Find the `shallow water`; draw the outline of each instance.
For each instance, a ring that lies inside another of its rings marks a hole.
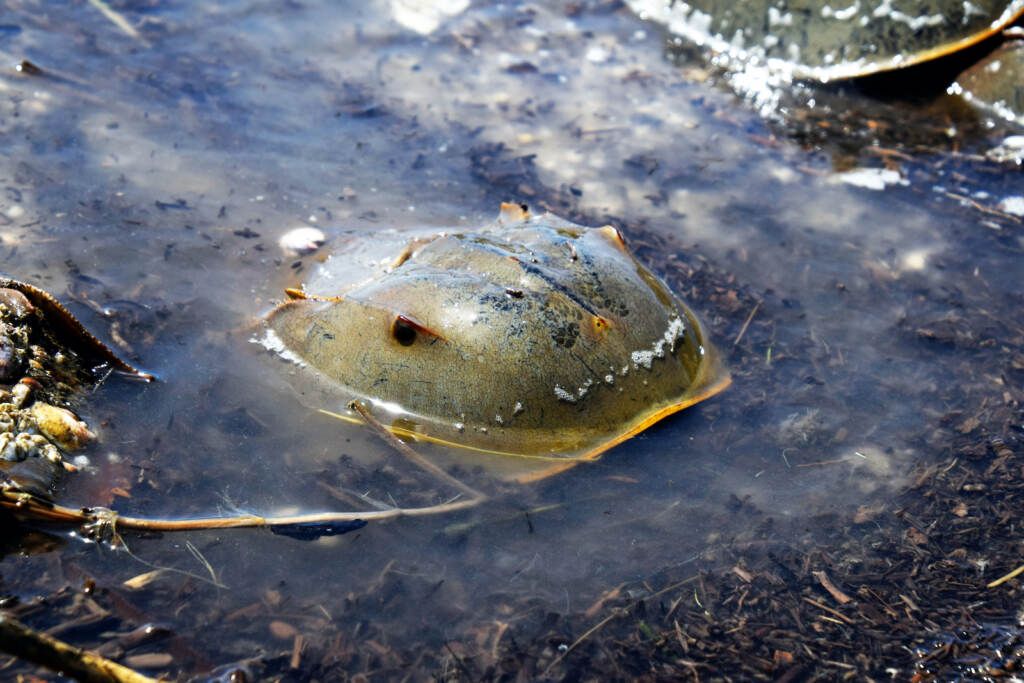
[[[201,9],[184,2],[117,7],[140,34],[133,38],[88,3],[10,3],[0,38],[0,151],[0,270],[57,294],[97,334],[162,380],[149,386],[110,380],[81,409],[102,435],[86,472],[67,478],[64,500],[151,515],[332,509],[347,505],[330,493],[370,479],[375,496],[410,494],[420,480],[369,434],[312,411],[287,380],[292,368],[249,343],[249,326],[316,268],[316,258],[283,254],[277,239],[296,225],[317,225],[330,239],[344,232],[435,226],[473,227],[492,220],[502,199],[558,209],[595,224],[615,222],[653,270],[668,280],[711,325],[728,362],[743,370],[727,393],[665,421],[589,465],[451,518],[398,520],[311,544],[253,530],[126,537],[135,558],[72,537],[49,554],[5,558],[4,590],[24,595],[56,589],[72,565],[112,586],[158,565],[206,576],[187,544],[196,546],[225,588],[169,573],[130,597],[151,619],[166,623],[215,665],[291,646],[269,623],[285,620],[302,632],[368,639],[368,624],[385,624],[391,647],[465,641],[496,620],[526,627],[549,613],[585,609],[606,591],[671,567],[728,567],[754,541],[789,547],[829,533],[828,516],[887,499],[928,453],[936,415],[969,409],[944,385],[960,355],[924,353],[913,337],[921,322],[981,304],[1005,313],[1018,285],[1020,241],[1010,215],[979,212],[956,197],[993,208],[1015,188],[997,166],[965,171],[948,141],[896,168],[905,182],[874,191],[851,184],[849,155],[799,146],[734,98],[665,58],[660,32],[610,2],[585,5],[576,13],[518,4],[478,5],[439,18],[437,29],[423,34],[397,21],[399,3],[267,3],[238,1]],[[698,286],[685,281],[686,267],[714,274]],[[774,529],[752,528],[751,510],[776,521]],[[25,58],[44,70],[33,76],[12,68]],[[856,163],[878,166],[870,151],[858,150]],[[986,139],[956,140],[958,146],[985,145]]]

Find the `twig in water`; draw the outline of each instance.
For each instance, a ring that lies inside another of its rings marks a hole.
[[[158,683],[156,679],[145,676],[92,652],[71,646],[50,636],[34,631],[11,617],[0,615],[0,649],[18,658],[43,666],[84,683]]]
[[[737,346],[747,330],[749,325],[762,303],[761,301],[758,300],[745,321],[732,345],[733,347]]]
[[[987,584],[987,588],[994,588],[1009,580],[1014,578],[1024,572],[1024,565],[1022,565],[1007,574]]]
[[[1021,223],[1021,219],[1015,216],[999,210],[988,207],[966,196],[951,192],[945,190],[942,194],[965,203],[982,212],[992,215],[1011,220],[1017,223]]]
[[[444,646],[454,660],[459,670],[465,675],[468,680],[474,680],[474,678],[462,660],[451,648],[449,643],[445,641]]]
[[[804,597],[803,600],[808,603],[834,616],[843,622],[849,625],[854,625],[855,622],[845,615],[840,612],[814,600],[809,597]]]
[[[203,565],[210,575],[213,585],[217,586],[221,585],[214,568],[191,541],[186,541],[186,547],[193,557]]]
[[[89,0],[89,3],[96,8],[109,20],[128,35],[137,40],[148,48],[150,46],[149,42],[119,13],[108,5],[104,0]]]
[[[841,604],[845,604],[851,602],[851,598],[833,584],[825,571],[817,570],[812,572],[824,589],[830,593],[834,599]]]
[[[584,641],[598,631],[615,618],[628,614],[630,610],[635,608],[639,603],[645,600],[652,600],[664,594],[698,579],[699,575],[675,583],[636,601],[628,607],[615,609],[610,615],[593,626],[551,661],[541,674],[540,678],[546,678],[551,669],[560,663],[571,652]]]

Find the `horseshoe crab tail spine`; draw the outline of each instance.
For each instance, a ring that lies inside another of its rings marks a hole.
[[[100,507],[73,508],[56,504],[18,488],[8,480],[0,491],[0,508],[19,518],[48,523],[81,525],[83,534],[88,537],[115,538],[118,530],[157,531],[161,532],[237,528],[268,528],[276,533],[306,539],[310,539],[325,535],[334,535],[361,528],[366,522],[416,516],[443,514],[474,507],[486,499],[479,493],[477,497],[421,508],[390,508],[385,510],[321,512],[292,515],[270,516],[247,514],[230,516],[169,519],[123,516],[111,509]]]
[[[348,407],[360,416],[377,435],[418,466],[466,495],[463,499],[421,508],[392,508],[359,512],[351,511],[325,512],[279,516],[266,516],[247,514],[230,516],[172,519],[146,518],[123,516],[107,508],[72,508],[59,505],[22,489],[9,479],[0,486],[0,508],[5,508],[15,515],[46,522],[80,524],[87,535],[109,536],[115,538],[118,529],[165,531],[266,527],[275,533],[302,539],[313,539],[323,535],[335,535],[360,528],[369,520],[393,519],[404,516],[423,516],[448,513],[473,507],[488,499],[485,495],[452,476],[402,442],[374,417],[365,406],[353,400]]]

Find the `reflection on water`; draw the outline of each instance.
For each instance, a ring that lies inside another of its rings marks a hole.
[[[1018,242],[1002,215],[959,208],[962,198],[986,208],[1007,191],[1003,175],[948,177],[916,165],[909,185],[874,191],[836,180],[832,160],[772,135],[731,97],[688,79],[662,56],[661,39],[614,2],[547,9],[514,3],[452,10],[433,31],[414,31],[390,12],[404,3],[266,3],[240,1],[199,8],[175,3],[120,10],[140,36],[133,38],[87,3],[48,6],[11,2],[0,44],[5,71],[0,80],[0,270],[55,292],[92,329],[163,381],[147,387],[111,381],[88,402],[85,413],[102,434],[89,471],[68,478],[66,496],[75,503],[108,502],[122,510],[155,515],[349,508],[365,496],[402,502],[441,497],[368,433],[314,412],[287,381],[287,366],[247,342],[251,324],[315,269],[321,256],[281,252],[279,238],[295,226],[314,225],[335,241],[345,232],[431,226],[476,227],[492,220],[499,200],[523,201],[595,224],[616,222],[637,252],[708,321],[737,376],[729,392],[658,425],[592,464],[537,486],[497,490],[496,502],[449,519],[400,520],[309,544],[254,530],[127,539],[143,561],[206,574],[185,543],[193,544],[228,590],[166,572],[133,596],[150,616],[170,623],[217,663],[284,646],[282,618],[303,633],[366,633],[364,624],[389,619],[392,643],[464,639],[473,626],[490,622],[529,623],[539,614],[584,609],[604,591],[671,566],[716,567],[757,543],[791,547],[830,530],[822,518],[886,499],[934,444],[936,416],[964,408],[944,385],[957,355],[922,352],[920,342],[950,314],[1013,291]],[[71,541],[55,555],[113,584],[148,570],[135,560]],[[50,591],[63,580],[50,555],[5,560],[5,590],[25,594]],[[194,637],[202,619],[216,619],[224,643]],[[37,76],[9,68],[25,58],[43,69]],[[462,464],[460,474],[485,483],[484,474]]]

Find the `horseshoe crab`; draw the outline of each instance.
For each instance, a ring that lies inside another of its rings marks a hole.
[[[826,81],[859,77],[909,66],[961,50],[992,36],[1024,15],[1024,0],[872,0],[789,2],[785,0],[758,0],[728,4],[713,0],[627,0],[627,4],[641,16],[665,24],[670,31],[717,54],[731,69],[742,70],[751,65],[764,65],[772,72],[794,79]]]
[[[539,479],[592,459],[669,415],[722,391],[731,380],[696,316],[656,277],[632,257],[614,227],[586,228],[548,214],[533,217],[524,207],[504,203],[497,222],[482,229],[415,235],[384,265],[353,250],[323,269],[307,290],[287,290],[290,299],[264,317],[261,334],[251,339],[305,369],[298,373],[304,394],[322,397],[321,409],[339,418],[366,425],[422,469],[461,493],[448,503],[408,508],[378,504],[374,510],[313,512],[269,517],[255,514],[177,519],[129,518],[106,508],[76,508],[57,505],[20,489],[0,490],[0,504],[39,519],[82,524],[84,533],[98,535],[115,527],[166,531],[211,528],[268,527],[276,533],[306,539],[345,533],[375,520],[449,512],[478,505],[486,497],[410,447],[408,441],[440,444],[443,451],[460,452],[499,478],[523,482]],[[372,243],[398,244],[375,235]],[[319,385],[320,393],[307,391],[309,383]]]
[[[548,214],[532,217],[524,207],[505,204],[495,225],[473,232],[449,231],[413,240],[389,267],[366,280],[331,291],[288,291],[291,299],[268,314],[260,343],[290,360],[315,370],[315,377],[339,403],[329,408],[342,418],[360,422],[366,417],[340,407],[353,400],[401,439],[426,441],[459,448],[503,477],[527,482],[563,470],[581,460],[591,460],[661,419],[721,391],[730,380],[698,319],[667,287],[629,254],[619,232],[611,226],[589,229]]]

